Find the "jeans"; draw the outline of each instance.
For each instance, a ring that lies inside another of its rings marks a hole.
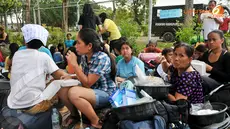
[[[99,108],[105,107],[109,105],[109,94],[104,91],[96,89],[93,89],[94,92],[96,97],[96,104],[94,108],[98,109]]]
[[[45,112],[36,114],[34,115],[29,114],[25,113],[20,110],[14,109],[10,109],[9,107],[5,107],[2,112],[3,117],[13,117],[19,119],[25,127],[27,129],[52,129],[52,118],[51,120],[52,111],[51,109]]]

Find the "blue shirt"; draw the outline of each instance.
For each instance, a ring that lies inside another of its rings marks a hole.
[[[134,76],[136,76],[135,67],[137,64],[139,67],[143,72],[145,75],[144,63],[139,59],[133,56],[132,55],[132,59],[127,63],[125,62],[124,58],[119,61],[117,65],[117,76],[119,77],[126,78]]]
[[[74,42],[74,40],[70,39],[71,40],[66,40],[65,42],[66,48],[72,47]]]
[[[43,52],[44,52],[50,56],[52,60],[53,58],[51,54],[50,50],[43,46],[41,46],[38,50],[38,51]],[[20,50],[24,50],[28,48],[26,46],[22,46],[18,49]]]
[[[81,64],[83,71],[85,75],[92,74],[96,74],[100,76],[100,77],[94,85],[90,87],[93,89],[98,89],[107,92],[110,96],[116,89],[116,85],[114,81],[112,79],[110,75],[111,71],[111,61],[109,57],[106,53],[102,52],[99,51],[99,52],[94,53],[89,62],[88,64],[87,61],[87,56],[83,55],[82,58],[82,64]]]
[[[63,57],[61,53],[59,52],[55,52],[53,55],[53,59],[56,64],[59,63],[63,62]]]

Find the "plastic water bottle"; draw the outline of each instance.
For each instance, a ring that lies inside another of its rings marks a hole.
[[[52,118],[51,116],[52,120],[52,128],[55,129],[60,129],[59,116],[58,110],[55,108],[53,108],[52,111]]]

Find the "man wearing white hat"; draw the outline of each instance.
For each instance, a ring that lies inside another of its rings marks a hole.
[[[51,112],[50,107],[50,103],[46,101],[43,101],[42,93],[45,89],[46,85],[46,75],[50,74],[56,79],[60,79],[60,77],[66,75],[65,71],[60,70],[54,62],[46,53],[40,52],[38,50],[42,45],[46,45],[47,39],[49,34],[47,30],[43,27],[39,25],[32,24],[28,24],[24,26],[23,25],[22,29],[23,36],[28,49],[22,50],[15,53],[12,64],[11,75],[11,81],[10,79],[11,89],[10,94],[7,100],[8,107],[2,111],[4,116],[4,113],[15,117],[20,119],[25,126],[29,129],[52,129]]]

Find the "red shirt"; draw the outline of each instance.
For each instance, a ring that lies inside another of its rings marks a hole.
[[[224,18],[224,20],[222,24],[220,25],[219,29],[223,31],[227,31],[228,29],[228,23],[230,22],[230,18]]]
[[[4,58],[0,50],[0,62],[4,62]]]
[[[156,47],[154,48],[150,48],[148,47],[144,49],[145,53],[161,53],[162,51],[162,50]]]

